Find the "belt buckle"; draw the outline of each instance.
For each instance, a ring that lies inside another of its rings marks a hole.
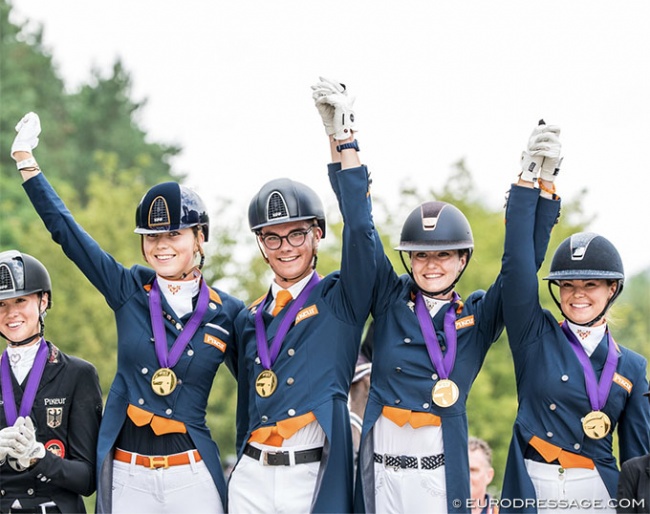
[[[264,450],[262,451],[263,459],[263,464],[266,465],[275,465],[269,463],[269,455],[273,456],[280,455],[284,452],[280,451],[272,451]]]
[[[170,467],[169,466],[168,456],[157,456],[153,457],[149,457],[149,469],[155,469],[162,468],[166,469]]]

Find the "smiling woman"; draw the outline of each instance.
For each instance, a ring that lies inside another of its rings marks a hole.
[[[559,321],[540,304],[534,253],[536,239],[532,228],[541,214],[541,203],[558,201],[554,181],[560,170],[559,128],[541,124],[534,131],[524,156],[528,164],[510,191],[506,208],[506,238],[502,272],[503,311],[516,374],[518,406],[504,479],[501,512],[520,512],[522,503],[524,512],[538,512],[559,504],[576,505],[567,512],[579,512],[580,506],[600,504],[603,512],[613,513],[619,472],[612,448],[615,429],[618,436],[620,462],[648,453],[650,446],[650,409],[643,395],[648,389],[645,358],[615,341],[606,320],[607,311],[623,289],[625,276],[620,255],[609,239],[591,232],[580,232],[568,237],[556,248],[547,277],[548,288],[564,319]],[[559,300],[553,291],[556,285],[559,289]]]
[[[40,134],[40,119],[35,113],[29,113],[18,123],[12,153],[24,180],[24,188],[53,238],[104,297],[114,311],[118,330],[118,356],[117,373],[108,397],[97,443],[97,512],[148,512],[159,508],[153,493],[161,478],[174,481],[179,487],[164,490],[165,506],[169,511],[224,512],[226,487],[217,447],[205,422],[207,401],[213,379],[220,364],[225,362],[233,372],[236,364],[232,325],[235,316],[243,306],[242,302],[207,285],[201,273],[204,258],[203,244],[209,237],[209,219],[203,202],[195,192],[175,182],[166,182],[152,187],[143,197],[136,209],[136,233],[140,234],[143,257],[152,268],[140,266],[124,267],[105,251],[79,226],[42,173],[32,154]]]
[[[8,342],[0,363],[0,483],[2,487],[0,498],[0,512],[85,512],[82,496],[88,496],[95,491],[95,455],[102,409],[102,398],[97,372],[92,364],[65,353],[44,338],[44,317],[52,302],[52,287],[49,273],[40,261],[28,254],[11,250],[0,253],[0,335]]]

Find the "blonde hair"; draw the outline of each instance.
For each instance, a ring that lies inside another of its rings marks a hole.
[[[479,438],[472,436],[468,437],[468,447],[469,451],[479,450],[483,452],[489,465],[492,466],[492,450],[487,442]]]

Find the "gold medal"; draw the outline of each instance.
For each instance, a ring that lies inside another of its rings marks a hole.
[[[276,374],[271,370],[263,370],[258,376],[255,383],[256,391],[258,395],[264,398],[268,397],[274,393],[277,387],[278,382]]]
[[[590,411],[582,420],[582,424],[583,430],[588,437],[592,439],[602,439],[611,431],[611,422],[608,416],[603,411]]]
[[[448,379],[441,379],[434,385],[432,392],[432,401],[440,407],[449,407],[456,403],[459,397],[459,390],[457,385],[452,381]]]
[[[152,375],[151,384],[152,388],[155,393],[161,396],[166,396],[170,394],[175,390],[177,383],[177,377],[171,368],[160,368]]]

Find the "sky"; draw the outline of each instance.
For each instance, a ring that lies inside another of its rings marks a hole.
[[[219,198],[228,198],[245,213],[252,195],[267,181],[285,176],[308,184],[320,194],[327,206],[334,204],[326,173],[330,149],[309,88],[322,76],[345,83],[355,99],[360,157],[373,174],[373,196],[390,202],[404,181],[428,191],[446,182],[456,162],[463,159],[488,207],[500,208],[510,183],[516,179],[522,150],[539,118],[560,126],[564,157],[557,193],[569,199],[588,189],[581,201],[593,221],[588,228],[609,238],[620,251],[628,275],[650,268],[648,178],[650,99],[650,3],[646,1],[558,0],[447,1],[433,0],[358,0],[318,2],[303,0],[177,0],[14,0],[13,22],[42,23],[45,43],[62,78],[71,92],[91,79],[91,68],[107,77],[114,62],[120,58],[133,80],[133,100],[148,100],[138,121],[155,142],[177,144],[184,150],[172,163],[210,206],[212,220],[218,220]],[[56,128],[43,127],[42,138]]]

